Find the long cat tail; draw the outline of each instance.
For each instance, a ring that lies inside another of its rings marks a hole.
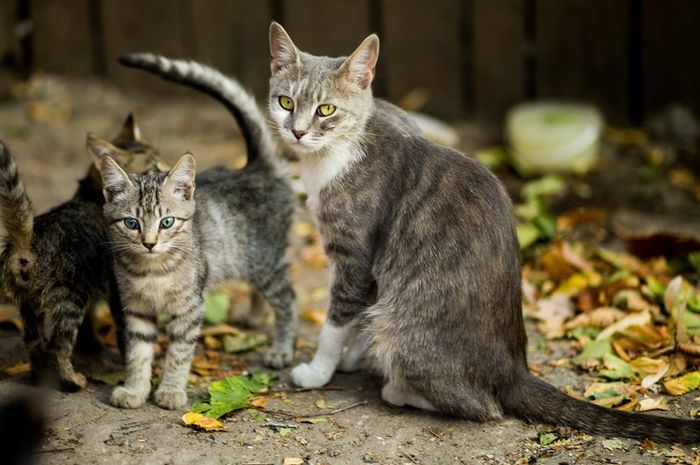
[[[272,164],[274,160],[275,146],[270,131],[266,123],[266,119],[256,102],[255,98],[248,92],[235,80],[224,75],[217,70],[202,64],[193,61],[172,59],[149,53],[134,53],[121,56],[118,61],[124,66],[141,69],[155,74],[163,78],[198,90],[212,97],[224,105],[234,117],[239,125],[247,146],[248,156],[248,166],[262,159]]]
[[[15,160],[5,145],[0,140],[0,217],[8,237],[7,245],[11,251],[7,265],[19,284],[23,284],[28,282],[30,278],[29,274],[35,262],[35,255],[31,248],[33,231],[33,208],[19,175]]]
[[[568,426],[593,434],[641,439],[647,438],[663,443],[700,443],[700,421],[677,419],[629,412],[606,408],[570,397],[551,385],[526,372],[522,374],[512,389],[504,391],[501,402],[505,412],[531,421]]]

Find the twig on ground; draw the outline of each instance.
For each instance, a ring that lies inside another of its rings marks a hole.
[[[296,424],[287,424],[281,423],[267,422],[260,425],[263,427],[267,427],[275,429],[288,428],[296,428],[300,427]]]
[[[298,393],[316,391],[342,391],[346,389],[342,387],[332,386],[324,386],[326,387],[312,388],[294,388],[272,389],[258,394],[263,395],[268,395],[278,393]]]
[[[419,464],[419,462],[415,459],[407,452],[402,448],[400,447],[398,447],[399,452],[405,457],[409,459],[412,463],[417,464]]]
[[[60,448],[42,449],[37,452],[41,453],[54,453],[71,451],[75,451],[75,447],[67,447],[65,448]]]
[[[269,410],[261,407],[257,407],[258,410],[264,413],[275,415],[283,416],[289,418],[305,419],[308,418],[321,417],[334,415],[359,406],[365,405],[369,402],[367,400],[363,400],[328,412],[324,412],[301,414],[296,414],[291,412],[274,410]]]

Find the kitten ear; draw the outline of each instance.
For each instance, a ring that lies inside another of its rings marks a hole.
[[[377,63],[379,50],[379,38],[375,33],[366,38],[354,52],[345,61],[340,68],[340,73],[344,73],[353,82],[357,83],[362,89],[366,89],[373,80]]]
[[[299,52],[284,28],[278,23],[273,21],[270,26],[269,35],[270,57],[270,66],[273,74],[288,65],[299,63]]]
[[[94,167],[101,172],[102,162],[105,156],[111,157],[119,162],[123,161],[122,151],[109,142],[96,136],[92,133],[88,133],[87,140],[87,150],[92,160]]]
[[[124,123],[120,132],[114,140],[120,141],[141,142],[141,132],[133,113],[129,113]]]
[[[176,195],[182,196],[184,200],[190,200],[193,195],[195,187],[195,178],[196,170],[194,157],[189,152],[181,157],[170,171],[163,182],[163,186],[171,191],[170,192]]]
[[[103,192],[107,202],[111,202],[125,195],[126,192],[134,186],[128,176],[112,158],[108,155],[104,155],[101,160],[100,167],[100,171],[102,176]]]

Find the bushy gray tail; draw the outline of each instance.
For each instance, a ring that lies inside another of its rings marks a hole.
[[[32,206],[19,175],[16,163],[6,146],[0,140],[0,215],[2,223],[8,236],[8,246],[10,247],[9,268],[16,278],[18,283],[26,283],[29,279],[29,273],[35,261],[35,257],[31,247],[33,230],[33,211]]]
[[[198,90],[212,97],[223,104],[234,116],[246,141],[249,165],[261,159],[265,159],[269,162],[273,161],[275,146],[264,116],[257,104],[255,98],[248,92],[235,80],[225,76],[217,70],[207,66],[193,61],[172,59],[148,53],[135,53],[124,55],[118,61],[124,66],[146,70],[163,78]]]
[[[658,442],[700,444],[700,421],[676,419],[652,415],[633,413],[601,407],[591,403],[578,400],[568,396],[553,386],[533,376],[529,373],[524,373],[516,384],[501,400],[504,410],[508,413],[530,421],[569,426],[593,434],[641,439],[649,438]]]

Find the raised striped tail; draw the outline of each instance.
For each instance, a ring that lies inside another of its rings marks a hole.
[[[148,53],[134,53],[125,55],[119,58],[119,62],[124,66],[146,70],[163,78],[198,90],[212,97],[223,104],[235,118],[246,142],[248,155],[248,166],[263,158],[273,164],[275,146],[265,118],[254,97],[248,92],[235,80],[224,75],[217,70],[194,61],[170,59],[165,57]]]
[[[33,208],[20,178],[15,160],[5,145],[0,140],[0,217],[7,234],[10,253],[8,265],[18,284],[28,283],[30,277],[30,273],[35,261],[35,256],[32,250],[33,220]]]

